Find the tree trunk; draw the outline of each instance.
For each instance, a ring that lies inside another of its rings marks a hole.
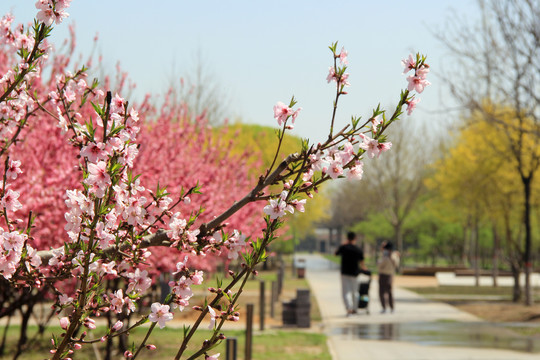
[[[495,222],[493,224],[493,243],[494,241],[493,250],[493,258],[492,269],[493,283],[493,287],[497,287],[498,285],[498,262],[500,242]]]
[[[524,262],[525,272],[525,304],[529,306],[533,305],[532,291],[530,281],[530,276],[532,271],[531,252],[531,221],[530,208],[531,186],[532,175],[525,177],[522,176],[522,180],[524,187],[524,214],[525,236]]]
[[[32,314],[35,303],[35,299],[30,300],[32,301],[28,301],[26,311],[23,311],[22,308],[20,310],[22,318],[21,319],[21,325],[19,339],[16,352],[14,355],[13,360],[15,360],[21,355],[25,348],[27,343],[28,337],[27,330],[28,332],[28,323],[30,318]]]
[[[514,261],[512,261],[511,266],[512,276],[514,280],[512,301],[515,303],[519,302],[521,297],[520,277],[520,269],[518,265],[516,265]]]
[[[5,347],[6,343],[7,333],[9,329],[12,316],[10,315],[9,314],[7,321],[6,325],[5,325],[3,334],[2,339],[2,341],[0,345],[0,357],[3,357],[5,354]]]
[[[402,225],[401,221],[399,221],[395,224],[394,228],[395,232],[396,243],[397,249],[400,253],[401,255],[403,252],[403,242]]]
[[[479,242],[478,225],[478,221],[475,217],[471,233],[471,243],[472,245],[471,250],[473,251],[474,273],[475,281],[475,285],[477,288],[480,284],[479,279]]]

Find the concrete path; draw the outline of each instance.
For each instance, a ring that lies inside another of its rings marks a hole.
[[[328,336],[329,346],[334,360],[423,360],[525,360],[540,359],[540,353],[531,353],[498,349],[450,346],[438,346],[437,334],[426,335],[425,339],[419,341],[418,336],[412,338],[406,334],[416,327],[428,331],[431,326],[445,333],[453,331],[458,333],[450,336],[466,337],[467,328],[482,325],[481,320],[470,314],[461,311],[447,304],[428,300],[414,293],[398,287],[394,288],[395,306],[395,313],[380,314],[376,276],[372,281],[370,289],[370,314],[362,314],[346,317],[341,295],[339,268],[319,255],[305,255],[296,256],[306,260],[306,275],[319,306],[323,320],[324,330]],[[504,328],[496,332],[504,339]]]

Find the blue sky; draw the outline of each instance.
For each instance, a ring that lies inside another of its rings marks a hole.
[[[349,51],[350,93],[341,99],[337,122],[339,126],[348,123],[352,115],[367,117],[379,101],[383,107],[396,103],[400,89],[407,85],[400,61],[413,51],[426,53],[432,70],[429,79],[432,83],[421,96],[417,112],[407,120],[431,124],[436,127],[459,114],[443,112],[444,107],[453,103],[440,100],[448,97],[445,85],[437,75],[449,60],[447,51],[434,39],[433,32],[444,29],[444,24],[453,11],[474,21],[478,13],[474,2],[468,0],[366,1],[169,1],[150,2],[139,0],[74,0],[70,8],[68,23],[75,22],[78,51],[86,55],[92,50],[94,34],[99,33],[98,51],[108,72],[113,72],[117,60],[138,86],[132,96],[139,100],[146,92],[161,94],[167,88],[173,74],[177,78],[195,69],[199,53],[207,73],[221,87],[231,119],[240,118],[246,122],[275,126],[271,107],[278,101],[288,102],[294,94],[303,110],[293,133],[317,141],[324,139],[328,131],[334,88],[325,81],[332,57],[327,45],[336,40]],[[29,22],[36,13],[34,1],[1,0],[0,13],[13,12],[17,22]],[[68,35],[67,24],[63,23],[55,29],[52,41],[59,44]]]

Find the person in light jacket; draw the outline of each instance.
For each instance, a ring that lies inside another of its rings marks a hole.
[[[379,296],[382,308],[381,313],[385,313],[388,305],[392,313],[394,310],[394,303],[392,287],[393,277],[399,265],[399,253],[393,251],[393,244],[390,242],[385,242],[382,246],[382,256],[377,265],[379,277]]]

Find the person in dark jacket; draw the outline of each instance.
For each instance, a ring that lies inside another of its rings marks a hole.
[[[357,277],[361,270],[367,271],[364,262],[364,255],[362,250],[355,245],[356,241],[356,234],[352,232],[347,232],[347,241],[336,250],[335,254],[341,256],[341,270],[342,296],[343,300],[348,316],[356,313],[356,309],[358,305],[358,286]]]

